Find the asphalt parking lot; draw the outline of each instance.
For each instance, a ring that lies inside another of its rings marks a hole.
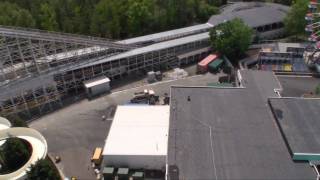
[[[320,84],[320,79],[318,78],[311,77],[307,77],[287,76],[278,76],[278,78],[283,88],[283,92],[280,94],[284,97],[300,97],[304,94],[307,93],[314,92],[316,88],[316,86]]]
[[[124,90],[105,95],[90,101],[84,100],[55,112],[42,117],[30,123],[30,127],[34,128],[40,131],[47,140],[49,149],[49,154],[53,156],[57,155],[61,157],[61,161],[57,166],[67,178],[73,176],[85,180],[90,179],[95,179],[95,175],[91,165],[90,158],[95,147],[103,147],[107,135],[112,121],[112,112],[116,105],[126,104],[133,96],[134,91],[135,92],[143,91],[143,89],[153,89],[157,95],[162,95],[170,92],[170,86],[174,85],[195,86],[204,86],[208,83],[217,82],[221,74],[215,75],[208,74],[204,75],[200,75],[177,80],[152,84],[140,87],[128,88]],[[102,120],[102,116],[107,116],[106,120]]]

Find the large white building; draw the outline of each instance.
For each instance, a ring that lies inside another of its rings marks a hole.
[[[169,106],[118,106],[117,110],[108,135],[103,152],[103,166],[127,167],[135,169],[156,169],[158,170],[165,169],[167,152],[168,133],[169,121]]]

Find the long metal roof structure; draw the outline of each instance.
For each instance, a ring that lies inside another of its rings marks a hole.
[[[154,42],[158,42],[167,40],[174,39],[199,33],[207,31],[212,27],[210,24],[206,23],[205,24],[201,24],[187,27],[183,28],[176,29],[148,35],[142,36],[137,37],[119,41],[119,43],[128,44],[132,44],[144,42],[150,42],[150,41]]]
[[[0,36],[5,37],[21,38],[30,39],[59,42],[77,44],[85,45],[90,46],[98,45],[104,47],[123,50],[127,50],[135,48],[135,46],[131,45],[127,45],[119,43],[117,43],[112,40],[94,37],[88,36],[79,35],[63,33],[54,32],[50,32],[36,29],[22,28],[3,26],[0,25]]]
[[[129,51],[113,56],[90,63],[86,63],[82,66],[77,66],[77,68],[80,68],[86,66],[92,66],[98,64],[99,64],[117,59],[120,59],[129,57],[137,55],[160,50],[165,49],[176,46],[185,44],[196,41],[204,40],[209,38],[209,33],[207,32],[205,33],[203,33],[185,37],[168,41],[158,43],[143,47],[134,49],[134,50]]]

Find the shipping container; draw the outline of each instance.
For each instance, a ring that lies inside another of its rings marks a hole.
[[[206,57],[206,58],[199,62],[197,68],[198,68],[198,72],[203,73],[207,72],[208,70],[208,66],[211,62],[215,61],[218,57],[218,55],[216,54],[210,54],[210,55]]]
[[[104,76],[101,76],[99,77],[85,81],[83,82],[88,98],[91,98],[106,92],[109,92],[110,90],[110,79],[108,77]]]
[[[221,59],[217,59],[213,61],[208,65],[208,67],[210,72],[218,72],[218,71],[222,65],[224,61]]]

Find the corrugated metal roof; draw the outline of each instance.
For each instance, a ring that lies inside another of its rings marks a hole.
[[[140,42],[149,41],[153,41],[164,38],[171,37],[172,37],[183,34],[188,34],[197,31],[199,31],[207,29],[211,27],[209,23],[208,25],[207,23],[205,24],[201,24],[183,28],[167,31],[153,34],[137,37],[119,41],[119,43],[126,44],[132,44]]]
[[[203,66],[205,66],[212,62],[214,60],[218,57],[216,54],[211,54],[204,59],[198,63],[198,65]]]
[[[179,45],[187,44],[193,42],[209,39],[209,33],[207,32],[205,33],[199,34],[191,36],[189,36],[181,38],[159,43],[150,45],[145,47],[139,48],[129,51],[123,53],[104,59],[88,64],[86,64],[83,66],[77,67],[77,69],[83,67],[92,66],[98,64],[102,64],[102,63],[118,59],[127,58],[133,56],[142,54],[150,52],[157,51],[164,49],[170,48],[171,47],[175,47]]]

